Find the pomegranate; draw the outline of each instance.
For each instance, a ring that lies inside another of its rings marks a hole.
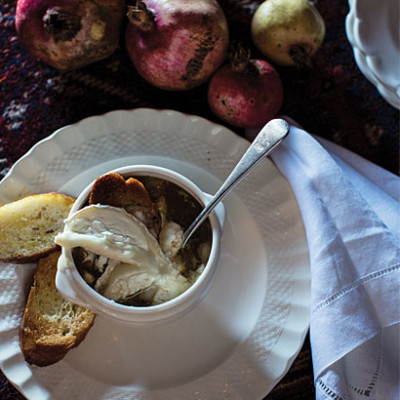
[[[89,0],[85,1],[73,0],[18,0],[16,11],[16,27],[20,41],[28,52],[50,65],[60,70],[69,70],[76,69],[105,58],[112,54],[118,45],[120,27],[124,11],[124,0]]]
[[[266,60],[250,59],[250,52],[244,48],[239,48],[232,53],[230,64],[224,66],[217,71],[212,78],[209,84],[208,93],[208,103],[213,113],[224,121],[234,126],[242,128],[257,128],[261,127],[274,117],[282,105],[283,99],[283,86],[278,72]]]
[[[227,20],[219,4],[214,0],[198,0],[194,1],[176,0],[139,0],[132,6],[128,6],[128,14],[129,22],[126,33],[126,46],[127,52],[138,73],[149,83],[164,90],[187,90],[200,85],[206,81],[225,60],[229,42],[229,34]]]

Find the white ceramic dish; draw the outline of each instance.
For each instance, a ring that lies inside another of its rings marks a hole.
[[[164,303],[152,306],[142,307],[127,306],[110,300],[98,293],[85,282],[75,265],[71,249],[62,248],[62,253],[59,260],[56,278],[56,287],[63,296],[74,303],[91,308],[97,314],[109,319],[111,324],[115,322],[135,325],[159,324],[178,319],[194,308],[207,294],[215,278],[218,269],[220,250],[222,242],[223,228],[226,214],[223,203],[219,203],[210,215],[209,220],[212,232],[211,237],[211,248],[208,261],[202,273],[191,287],[177,297]],[[184,190],[205,207],[212,198],[209,194],[205,193],[192,182],[182,175],[172,170],[152,165],[131,165],[109,171],[122,175],[126,180],[130,177],[152,176],[175,184]],[[86,205],[94,182],[91,182],[79,195],[72,207],[69,216],[73,215]]]
[[[112,326],[104,319],[98,318],[84,341],[60,362],[45,368],[32,367],[25,363],[18,344],[18,329],[34,266],[0,265],[0,366],[5,375],[28,399],[158,400],[193,399],[257,400],[263,398],[286,373],[301,348],[309,325],[310,297],[309,257],[305,233],[298,207],[289,185],[270,160],[266,159],[224,201],[227,213],[219,270],[213,285],[206,298],[189,314],[159,328]],[[152,164],[167,167],[186,176],[208,193],[214,193],[248,147],[248,142],[225,128],[198,117],[185,115],[174,111],[157,111],[146,108],[130,111],[116,111],[102,116],[92,117],[58,131],[37,145],[15,165],[0,184],[0,202],[5,203],[31,193],[55,191],[76,195],[97,176],[111,169],[130,164]]]
[[[393,106],[400,109],[400,46],[399,23],[399,4],[398,0],[349,0],[350,11],[346,18],[346,33],[349,41],[353,48],[355,60],[359,68],[364,75],[371,83],[375,85],[380,94]]]

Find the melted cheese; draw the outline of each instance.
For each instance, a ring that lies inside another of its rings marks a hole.
[[[81,247],[87,251],[101,257],[105,257],[111,260],[110,265],[105,272],[98,280],[94,288],[106,297],[116,301],[126,298],[140,292],[151,289],[154,295],[154,304],[166,301],[175,297],[187,289],[190,285],[187,279],[178,273],[183,266],[174,264],[165,254],[156,239],[139,219],[120,208],[101,205],[91,205],[76,212],[65,221],[64,231],[56,236],[55,242],[66,249]],[[176,245],[173,239],[166,240],[172,244]],[[175,228],[174,232],[180,231]]]

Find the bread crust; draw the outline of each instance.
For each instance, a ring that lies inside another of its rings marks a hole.
[[[6,262],[23,263],[34,262],[59,248],[54,242],[54,238],[63,228],[64,220],[68,215],[75,200],[75,198],[59,193],[50,192],[50,193],[31,195],[7,204],[0,207],[0,261]]]
[[[158,211],[143,184],[138,180],[134,178],[129,178],[126,180],[120,174],[114,173],[109,173],[97,179],[92,188],[89,197],[89,204],[100,204],[123,208],[128,212],[137,216],[157,238],[161,228],[161,217]]]
[[[96,316],[93,311],[81,306],[75,305],[61,297],[55,286],[55,281],[58,259],[61,251],[55,251],[39,261],[34,276],[34,281],[28,297],[19,331],[20,346],[25,359],[28,363],[43,367],[53,364],[64,358],[67,353],[81,343],[93,325]]]

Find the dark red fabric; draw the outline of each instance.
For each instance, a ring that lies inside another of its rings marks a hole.
[[[37,142],[61,127],[78,121],[83,118],[113,110],[142,107],[167,108],[202,116],[216,122],[221,123],[209,110],[206,99],[207,85],[185,92],[164,92],[152,87],[141,79],[135,71],[126,55],[122,37],[119,49],[109,58],[76,71],[61,73],[30,57],[20,44],[15,31],[15,12],[16,0],[1,0],[0,8],[0,178],[5,175],[11,165]],[[304,71],[276,66],[284,84],[285,98],[280,113],[291,116],[308,130],[352,150],[362,156],[395,173],[399,174],[399,112],[385,101],[360,72],[354,60],[352,49],[345,35],[345,18],[349,9],[347,0],[314,0],[326,22],[327,34],[323,46],[314,58],[312,70]],[[308,399],[315,398],[310,347],[307,337],[304,347],[286,376],[266,398],[270,399]],[[250,41],[250,19],[260,1],[240,0],[220,0],[230,23],[232,39],[238,39],[251,48],[253,58],[260,57]],[[23,397],[0,373],[0,398],[4,400],[17,400]],[[233,128],[240,135],[244,135],[242,130]]]

